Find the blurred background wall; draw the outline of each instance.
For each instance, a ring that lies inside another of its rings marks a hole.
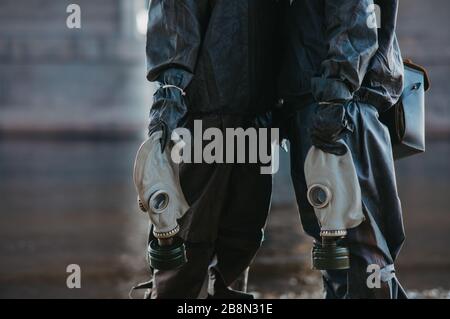
[[[127,297],[128,288],[134,283],[147,278],[144,256],[147,218],[137,212],[131,176],[132,162],[138,146],[144,135],[152,89],[145,79],[144,35],[146,27],[146,0],[13,0],[0,0],[0,297]],[[450,11],[450,2],[443,0],[408,0],[401,3],[398,31],[404,56],[426,66],[430,72],[432,87],[427,100],[427,122],[428,150],[426,154],[397,163],[399,188],[404,208],[404,217],[408,239],[401,256],[398,268],[399,277],[414,296],[447,297],[450,286],[450,251],[448,244],[450,237],[450,109],[450,89],[447,78],[450,73],[450,22],[446,14]],[[267,239],[255,263],[249,287],[264,297],[320,297],[320,283],[317,273],[309,270],[310,240],[302,235],[289,178],[288,156],[282,155],[283,168],[275,178],[274,204],[267,231]],[[66,265],[75,263],[82,267],[82,288],[70,290],[66,286]],[[67,7],[71,2],[81,6],[81,29],[70,29],[66,27]]]
[[[78,132],[135,133],[144,122],[145,107],[149,100],[148,84],[142,80],[145,73],[145,57],[143,47],[143,36],[139,31],[138,26],[145,18],[145,0],[82,0],[74,2],[81,7],[81,29],[69,29],[66,25],[66,20],[69,15],[66,11],[67,6],[75,1],[34,0],[28,1],[5,0],[0,2],[0,51],[2,83],[0,89],[0,132],[21,134],[25,132],[42,133]]]

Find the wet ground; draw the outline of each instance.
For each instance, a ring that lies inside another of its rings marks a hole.
[[[2,140],[0,147],[0,297],[65,298],[126,298],[131,285],[146,278],[144,254],[147,218],[137,211],[131,177],[132,163],[139,141],[94,142],[72,141],[49,142],[37,141],[12,141]],[[450,280],[450,193],[450,143],[429,143],[428,154],[399,163],[398,168],[400,192],[403,200],[405,221],[408,239],[398,264],[398,276],[414,297],[449,298]],[[310,240],[302,234],[295,206],[286,202],[291,195],[285,170],[276,180],[275,205],[270,218],[266,241],[255,263],[249,284],[251,290],[261,297],[276,298],[321,298],[320,281],[317,273],[309,269]],[[66,285],[66,267],[70,264],[79,264],[82,272],[81,289],[68,289]]]

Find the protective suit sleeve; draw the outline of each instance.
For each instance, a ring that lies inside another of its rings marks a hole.
[[[188,111],[184,96],[184,91],[172,82],[166,82],[155,92],[153,103],[150,110],[149,118],[148,135],[150,136],[154,133],[159,131],[163,132],[160,140],[163,152],[167,146],[170,146],[172,132],[179,126],[180,121],[184,118]],[[176,70],[172,69],[164,72],[166,74],[169,72],[176,72]]]
[[[352,99],[354,93],[359,89],[364,78],[370,62],[378,48],[377,33],[377,29],[372,27],[369,22],[373,17],[374,11],[374,5],[373,0],[325,0],[325,23],[327,42],[329,45],[327,58],[322,62],[320,76],[312,78],[312,92],[317,102],[343,101],[347,101]]]
[[[194,71],[200,46],[202,41],[203,31],[208,16],[209,0],[151,0],[149,6],[146,50],[147,62],[147,79],[150,81],[156,81],[162,71],[171,68],[176,68],[185,70],[186,72],[183,78],[183,82],[178,85],[184,89],[189,83],[192,78]]]

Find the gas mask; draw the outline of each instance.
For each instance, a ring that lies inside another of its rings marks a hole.
[[[176,236],[179,231],[179,226],[177,220],[183,216],[187,211],[189,207],[181,189],[177,166],[171,159],[169,146],[162,152],[161,143],[162,131],[156,131],[141,145],[137,153],[134,168],[134,181],[138,196],[138,203],[142,211],[148,213],[151,222],[153,226],[153,234],[156,240],[150,242],[148,249],[149,262],[151,267],[155,269],[165,270],[174,269],[182,266],[186,261],[185,247],[183,241]]]
[[[359,226],[365,217],[362,210],[361,191],[356,171],[350,151],[345,143],[341,141],[347,149],[346,154],[339,156],[325,152],[314,146],[308,152],[305,162],[305,176],[308,190],[307,197],[314,210],[321,229],[320,234],[322,242],[315,244],[312,252],[313,268],[320,270],[348,269],[350,265],[348,248],[338,244],[347,234],[347,230]]]

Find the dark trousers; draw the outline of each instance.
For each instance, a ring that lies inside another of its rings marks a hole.
[[[345,140],[352,150],[362,190],[366,219],[360,226],[349,231],[346,242],[351,254],[351,270],[323,271],[323,277],[325,298],[396,298],[407,297],[397,280],[393,268],[393,263],[399,248],[395,241],[403,242],[403,229],[401,223],[395,228],[398,219],[392,218],[401,213],[396,190],[390,140],[385,127],[378,121],[378,113],[371,105],[357,102],[353,102],[350,106],[349,116],[356,125],[354,135]],[[290,143],[291,165],[291,174],[302,223],[305,232],[316,240],[320,242],[320,228],[314,210],[307,200],[307,189],[304,171],[304,162],[311,145],[309,129],[317,104],[304,104],[294,101],[287,105],[287,133]],[[372,264],[378,265],[382,272],[380,288],[369,288],[367,281],[369,274],[366,268]],[[391,191],[384,198],[383,205],[377,198],[382,194],[381,188]]]
[[[188,262],[179,269],[167,271],[154,270],[151,298],[201,298],[207,296],[206,290],[210,297],[219,298],[244,298],[248,296],[230,291],[228,287],[241,283],[239,288],[244,289],[245,281],[242,277],[246,272],[261,244],[265,224],[270,206],[272,185],[272,175],[261,175],[260,164],[188,163],[180,166],[180,179],[183,191],[191,207],[187,214],[179,221],[181,227],[180,236],[186,241],[187,256]],[[225,134],[225,128],[240,128],[256,127],[255,120],[245,117],[212,115],[206,116],[189,117],[183,126],[193,131],[194,120],[201,120],[203,129],[218,128]]]

